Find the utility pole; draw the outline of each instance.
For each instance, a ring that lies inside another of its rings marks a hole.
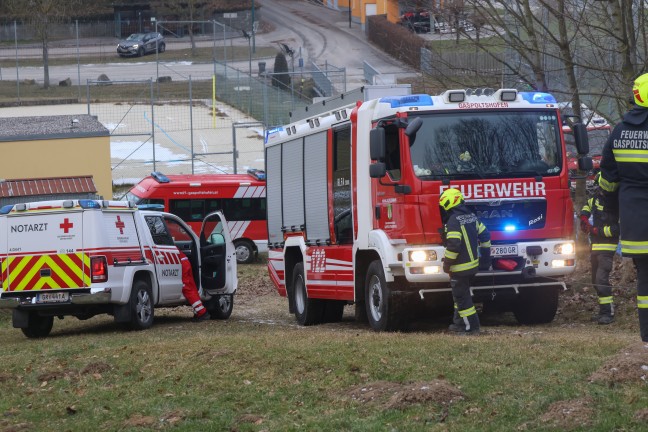
[[[256,54],[255,47],[255,33],[254,29],[255,17],[255,2],[256,1],[252,0],[251,5],[251,24],[252,28],[251,28],[252,48],[252,52]]]

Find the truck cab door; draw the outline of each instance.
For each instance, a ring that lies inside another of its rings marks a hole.
[[[201,277],[200,278],[202,289],[211,294],[235,293],[237,286],[237,272],[235,250],[226,220],[220,211],[208,214],[203,221],[200,236]]]

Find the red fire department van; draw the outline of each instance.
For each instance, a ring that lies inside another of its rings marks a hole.
[[[154,172],[142,180],[129,191],[124,198],[137,205],[152,204],[162,204],[165,211],[176,215],[186,222],[197,232],[204,216],[215,210],[222,210],[228,222],[231,236],[236,248],[237,263],[252,263],[259,252],[267,252],[266,195],[265,173],[261,170],[251,169],[245,174],[165,175],[159,172]]]
[[[512,310],[520,323],[540,323],[553,321],[557,308],[560,287],[565,288],[563,277],[575,271],[575,253],[572,204],[561,116],[555,97],[547,93],[489,89],[484,91],[450,90],[438,96],[414,95],[381,98],[357,103],[267,131],[265,143],[268,211],[269,274],[280,295],[288,297],[289,310],[302,325],[341,320],[345,304],[355,304],[356,319],[367,321],[375,331],[403,329],[418,311],[441,306],[450,313],[452,309],[449,276],[442,271],[444,250],[439,229],[443,226],[437,201],[444,189],[457,187],[491,233],[493,264],[491,270],[478,272],[471,290],[475,300],[494,310]],[[579,154],[588,154],[585,125],[573,125]]]

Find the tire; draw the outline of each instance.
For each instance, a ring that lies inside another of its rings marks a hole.
[[[324,303],[323,322],[328,323],[333,323],[340,322],[342,319],[346,302],[337,300],[324,300],[323,303]]]
[[[253,262],[255,258],[255,250],[254,246],[252,242],[248,240],[238,240],[234,242],[237,264],[248,264]]]
[[[165,51],[165,43],[159,43],[158,46],[158,53],[164,53]]]
[[[144,330],[149,328],[152,326],[154,319],[154,307],[151,292],[151,288],[149,284],[142,280],[136,280],[133,285],[129,302],[130,313],[131,317],[129,327],[133,330]]]
[[[324,309],[324,304],[322,300],[308,299],[305,283],[303,263],[299,262],[294,266],[293,275],[293,285],[294,307],[295,305],[294,313],[298,323],[303,326],[308,326],[321,323],[323,321]]]
[[[548,287],[531,287],[521,288],[517,298],[514,303],[513,312],[517,320],[521,324],[535,324],[550,323],[554,318],[558,307],[559,289],[558,285]]]
[[[212,319],[224,320],[228,319],[231,315],[233,310],[234,298],[232,294],[221,295],[215,296],[210,300],[207,306],[208,311]]]
[[[403,329],[405,322],[400,311],[399,302],[397,298],[393,296],[389,287],[385,280],[383,268],[380,260],[375,260],[368,267],[365,285],[365,301],[368,321],[372,329],[376,331],[398,331]]]
[[[145,53],[144,49],[145,48],[141,47],[139,48],[137,53],[138,57],[143,57]]]
[[[24,335],[29,338],[42,338],[47,337],[50,333],[53,326],[53,316],[41,316],[34,312],[30,312],[28,320],[28,327],[21,329]]]

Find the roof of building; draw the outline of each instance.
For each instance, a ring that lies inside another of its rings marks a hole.
[[[24,196],[49,195],[83,193],[96,193],[97,189],[92,178],[94,177],[90,176],[66,177],[60,177],[33,179],[22,179],[0,180],[0,198]]]
[[[8,117],[0,118],[0,141],[17,141],[90,137],[105,136],[109,136],[109,131],[103,124],[99,122],[95,116],[84,114],[80,115],[41,116],[37,117]]]

